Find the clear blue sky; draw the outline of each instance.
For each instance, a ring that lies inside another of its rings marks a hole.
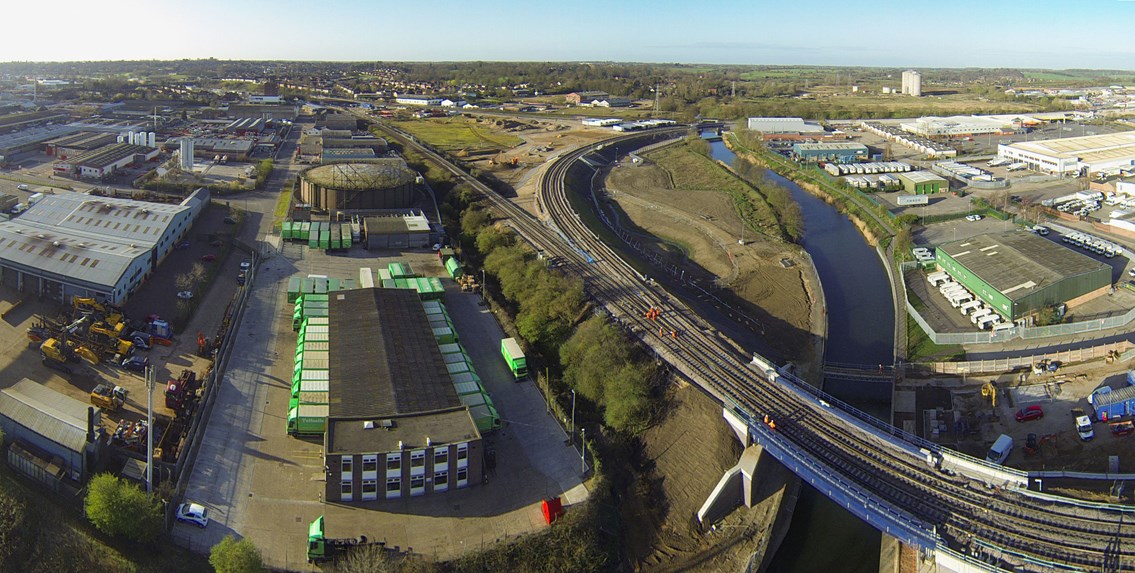
[[[874,2],[822,0],[527,0],[511,1],[263,0],[17,0],[2,9],[4,29],[0,37],[0,61],[163,59],[184,58],[395,61],[464,60],[599,60],[653,62],[951,67],[1135,68],[1135,0],[878,0]]]

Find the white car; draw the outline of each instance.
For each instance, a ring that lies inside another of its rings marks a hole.
[[[180,291],[175,295],[180,299],[185,300],[189,300],[193,298],[193,293],[190,291]]]
[[[252,263],[250,259],[244,259],[240,264],[240,270],[245,271],[249,270],[251,267]]]
[[[177,521],[196,525],[201,528],[205,528],[209,521],[208,510],[199,504],[193,503],[180,504],[177,510],[176,515]]]
[[[976,214],[966,215],[965,219],[972,222],[981,220],[983,217],[980,215]]]

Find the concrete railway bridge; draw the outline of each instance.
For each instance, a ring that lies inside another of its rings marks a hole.
[[[388,133],[417,148],[483,193],[529,243],[563,260],[567,269],[582,276],[589,294],[617,321],[677,371],[722,401],[724,416],[750,452],[772,456],[818,490],[882,532],[920,549],[923,560],[936,562],[940,570],[961,572],[982,571],[1135,571],[1135,507],[1072,499],[1040,491],[1045,478],[1135,479],[1135,475],[1093,475],[1058,472],[1028,473],[969,457],[895,428],[818,390],[728,339],[646,274],[634,268],[584,224],[567,197],[572,182],[589,182],[595,165],[612,162],[614,142],[622,153],[688,133],[688,129],[675,128],[636,133],[564,153],[545,171],[537,200],[543,219],[537,219],[466,174],[441,157],[392,130]],[[643,317],[649,307],[662,310],[654,321]],[[667,334],[658,336],[660,325]]]

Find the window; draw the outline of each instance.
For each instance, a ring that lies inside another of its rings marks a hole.
[[[434,490],[442,490],[447,489],[448,485],[448,471],[441,471],[435,473],[433,478],[434,482]]]
[[[468,455],[468,444],[459,444],[457,448],[457,460],[463,460],[467,459]]]
[[[365,497],[368,494],[375,494],[377,491],[377,480],[373,479],[362,480],[362,492]]]
[[[353,470],[353,457],[347,456],[341,458],[341,471],[344,480],[350,480]]]
[[[411,489],[419,489],[424,487],[424,476],[416,476],[411,478]]]
[[[425,451],[415,451],[411,453],[411,467],[424,467],[425,457]]]
[[[351,482],[341,482],[341,493],[342,497],[346,498],[350,498],[352,496],[353,488]]]
[[[376,472],[378,463],[377,455],[364,455],[362,459],[362,466],[363,472]]]
[[[401,466],[401,453],[387,453],[387,468],[388,472],[400,470]]]
[[[457,485],[462,486],[466,485],[468,480],[468,472],[467,468],[460,468],[457,472]]]
[[[435,458],[434,463],[435,467],[440,466],[444,466],[448,464],[448,457],[449,451],[448,447],[442,447],[435,450]]]
[[[400,492],[401,488],[401,478],[387,478],[386,489],[387,493],[396,492]]]

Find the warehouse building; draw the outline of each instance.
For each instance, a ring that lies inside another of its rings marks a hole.
[[[208,201],[208,191],[200,188],[179,204],[154,203],[65,192],[46,196],[15,220],[0,222],[0,281],[6,286],[60,303],[68,303],[72,296],[91,297],[117,305],[123,304],[185,235]]]
[[[867,146],[859,143],[841,142],[831,143],[799,143],[792,146],[793,157],[799,162],[820,162],[851,163],[866,160],[869,152]]]
[[[298,105],[279,104],[280,105],[262,104],[229,104],[227,111],[228,118],[262,118],[268,120],[280,120],[295,121],[299,114],[300,108]]]
[[[931,194],[949,190],[949,185],[946,179],[938,175],[928,171],[912,171],[914,172],[898,173],[897,176],[903,186],[905,192],[909,194]]]
[[[594,90],[590,91],[573,92],[565,95],[565,99],[566,103],[573,105],[589,104],[594,101],[599,100],[605,100],[610,98],[610,93],[603,91]]]
[[[1014,124],[1014,119],[1006,116],[953,116],[951,117],[921,117],[912,122],[905,122],[900,124],[900,128],[904,131],[931,139],[940,138],[952,138],[991,134],[998,135],[1014,133],[1021,123]],[[1016,118],[1022,122],[1024,118]]]
[[[22,473],[51,487],[64,478],[82,483],[96,467],[99,452],[97,428],[101,425],[101,413],[98,408],[58,392],[25,377],[13,385],[0,391],[0,426],[3,430],[5,441],[13,445],[8,452],[8,461]]]
[[[439,106],[444,98],[437,96],[410,94],[395,94],[395,103],[403,105],[426,106]]]
[[[429,222],[425,216],[420,213],[398,214],[383,216],[366,217],[363,221],[363,230],[366,236],[366,249],[371,250],[394,250],[410,248],[427,248],[433,244]]]
[[[1108,292],[1111,287],[1111,267],[1032,233],[1008,232],[999,234],[987,234],[942,245],[936,249],[936,258],[939,266],[995,311],[1010,320],[1029,323],[1039,310],[1064,304],[1070,308]]]
[[[86,179],[102,180],[110,176],[117,170],[122,169],[131,164],[141,163],[158,156],[160,149],[126,143],[114,143],[64,159],[58,160],[53,163],[53,170],[55,174]]]
[[[803,119],[798,117],[749,117],[748,122],[748,130],[757,131],[767,134],[790,134],[813,135],[822,135],[826,132],[820,124],[812,122],[807,122]]]
[[[1050,140],[1004,144],[998,146],[998,157],[1026,164],[1028,169],[1048,174],[1073,176],[1090,175],[1109,170],[1114,170],[1135,165],[1135,130],[1116,133]]]
[[[81,154],[117,142],[117,136],[111,133],[89,132],[86,131],[52,139],[44,143],[44,152],[48,155],[63,159]]]
[[[331,503],[403,498],[442,492],[480,483],[482,475],[482,438],[466,405],[459,399],[421,301],[413,290],[372,288],[338,291],[329,299],[329,411],[324,445],[326,478],[324,499]]]

